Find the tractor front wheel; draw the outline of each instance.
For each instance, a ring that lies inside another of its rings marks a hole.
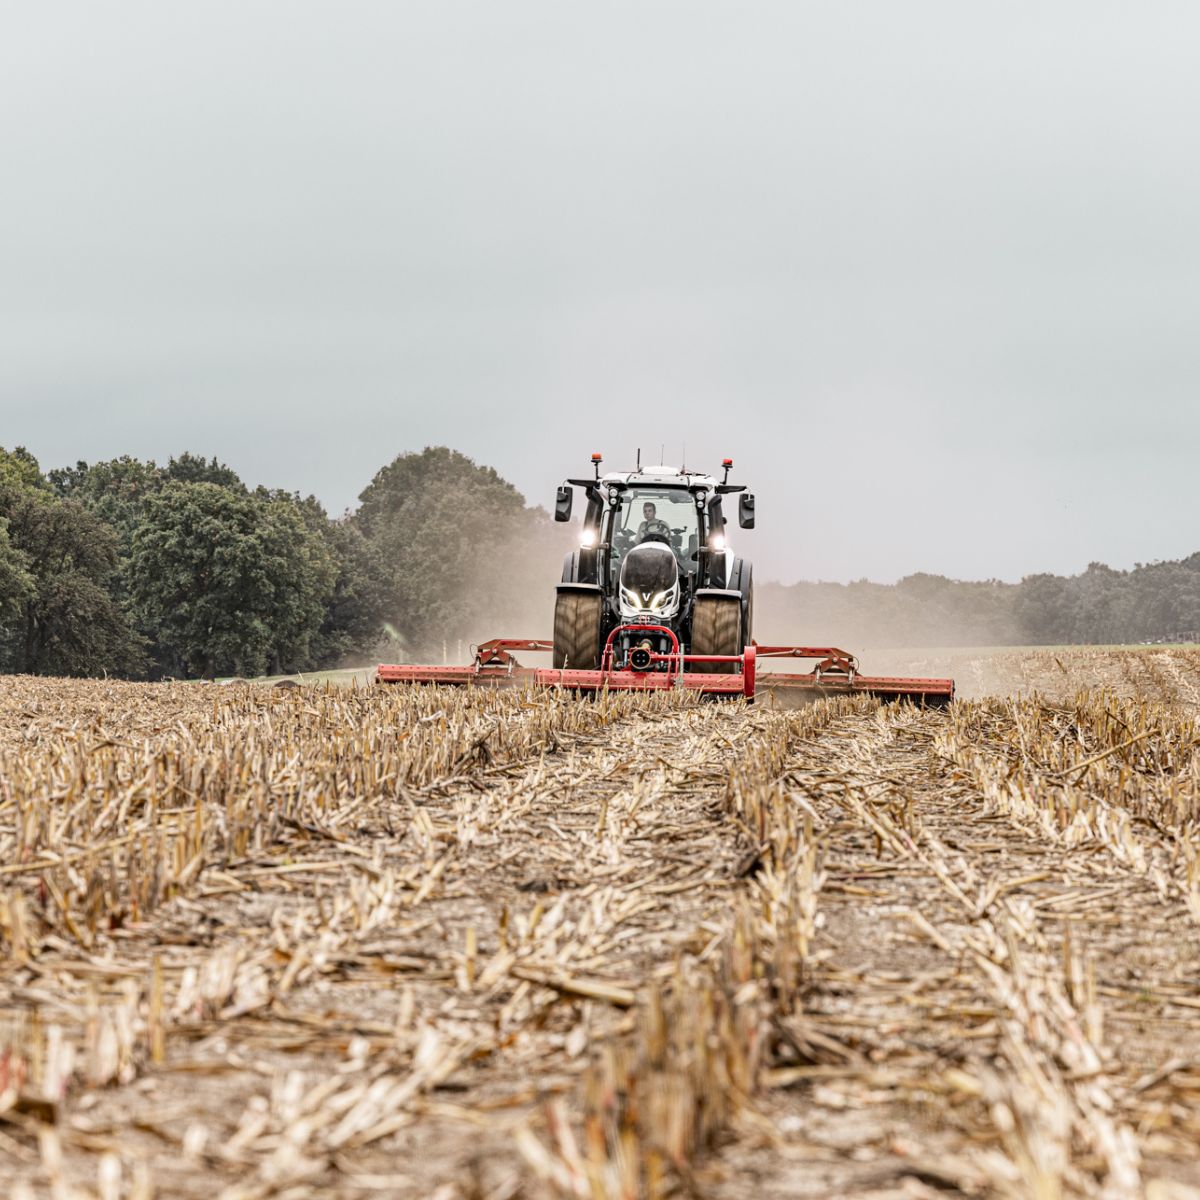
[[[556,598],[554,626],[553,664],[555,669],[594,670],[599,667],[601,616],[601,598],[599,594],[588,593],[562,592]]]
[[[753,623],[753,593],[752,564],[748,561],[739,557],[734,559],[728,584],[729,589],[739,591],[741,595],[742,621],[741,632],[742,644],[739,651],[751,643]]]
[[[691,653],[698,655],[740,655],[743,651],[741,625],[741,605],[738,599],[722,597],[702,597],[696,600],[693,615]],[[732,663],[697,663],[691,669],[698,672],[719,673],[735,673],[739,665]]]

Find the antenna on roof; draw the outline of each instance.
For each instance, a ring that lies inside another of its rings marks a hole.
[[[660,466],[664,465],[665,455],[665,443],[660,444]]]
[[[640,463],[641,451],[640,446],[637,450],[636,463],[636,470],[640,473]]]
[[[686,441],[682,442],[681,461],[681,465],[680,469],[682,475],[687,473],[686,462]]]

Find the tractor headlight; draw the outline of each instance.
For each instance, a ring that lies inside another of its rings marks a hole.
[[[710,550],[719,551],[725,550],[726,540],[724,534],[720,533],[715,533],[710,536],[709,541]]]
[[[678,588],[674,585],[670,588],[659,592],[652,596],[648,605],[649,612],[662,613],[672,608],[677,597]]]
[[[586,529],[581,532],[580,543],[581,548],[591,548],[595,546],[596,542],[596,534],[594,530],[590,529]]]

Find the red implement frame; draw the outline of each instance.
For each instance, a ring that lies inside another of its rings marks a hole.
[[[865,693],[884,699],[906,699],[930,705],[944,705],[954,698],[954,682],[949,679],[871,677],[860,674],[855,656],[834,647],[749,646],[742,655],[693,655],[683,653],[676,635],[668,627],[656,625],[626,625],[613,630],[606,642],[599,670],[533,668],[521,666],[511,651],[552,652],[552,642],[533,639],[494,639],[478,646],[471,666],[379,665],[376,676],[379,682],[508,687],[530,685],[593,692],[604,690],[666,690],[678,687],[720,697],[753,699],[759,693],[801,701],[826,695]],[[673,649],[668,653],[649,653],[649,671],[613,668],[613,643],[618,633],[651,632],[667,635]],[[810,673],[789,673],[757,670],[759,660],[769,658],[817,659],[817,664]],[[737,668],[727,674],[696,669],[705,663],[737,664]]]
[[[474,663],[470,666],[390,665],[380,664],[377,669],[377,681],[393,683],[403,682],[434,684],[473,684],[487,686],[503,686],[533,681],[538,672],[535,668],[523,667],[511,652],[517,650],[552,652],[553,642],[531,639],[495,639],[476,646]]]
[[[758,659],[778,658],[819,659],[812,672],[799,674],[763,670],[758,673],[759,689],[784,696],[806,692],[818,695],[863,692],[885,699],[905,699],[934,706],[948,704],[954,697],[954,680],[948,679],[905,677],[874,677],[860,674],[856,657],[846,651],[830,647],[756,646]]]

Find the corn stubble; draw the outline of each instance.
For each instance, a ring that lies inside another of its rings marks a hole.
[[[0,713],[0,1179],[13,1197],[288,1196],[590,1197],[915,1195],[1177,1197],[1200,1195],[1200,740],[1190,693],[1144,697],[1101,691],[964,702],[938,713],[847,697],[788,712],[663,695],[596,698],[426,689],[276,689],[33,680],[6,679]]]

